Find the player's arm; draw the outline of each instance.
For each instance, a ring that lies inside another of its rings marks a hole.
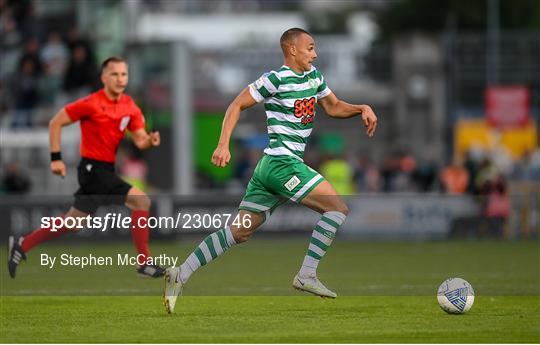
[[[160,136],[159,132],[155,132],[147,133],[143,127],[132,132],[132,139],[136,147],[141,150],[145,150],[150,148],[155,147],[160,145]]]
[[[321,99],[318,102],[329,116],[335,118],[344,119],[353,117],[359,115],[362,117],[363,122],[367,129],[367,133],[370,138],[374,135],[377,125],[377,117],[369,105],[358,105],[350,104],[339,99],[332,91],[329,95]]]
[[[239,119],[241,111],[250,107],[251,107],[257,103],[250,93],[247,86],[235,99],[229,106],[226,111],[218,144],[212,156],[212,163],[219,167],[224,167],[229,163],[231,156],[229,149],[230,139],[233,131]]]
[[[49,141],[51,156],[51,163],[50,167],[52,172],[63,177],[66,175],[66,169],[61,157],[61,131],[62,127],[66,126],[74,122],[73,121],[63,107],[49,122]]]

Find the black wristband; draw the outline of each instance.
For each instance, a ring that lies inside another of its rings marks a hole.
[[[50,153],[51,157],[51,162],[55,161],[62,160],[61,153],[62,152],[52,152]]]

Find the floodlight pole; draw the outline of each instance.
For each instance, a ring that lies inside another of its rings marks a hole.
[[[190,64],[190,50],[187,42],[173,42],[171,46],[172,58],[172,74],[171,78],[172,92],[173,128],[173,174],[174,191],[176,195],[188,195],[193,193],[194,188],[194,172],[192,152],[193,148],[192,133],[193,129],[192,122],[193,111],[192,106],[192,94]]]

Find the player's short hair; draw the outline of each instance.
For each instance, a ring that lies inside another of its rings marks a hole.
[[[122,62],[127,64],[127,62],[123,57],[117,56],[113,56],[104,60],[101,65],[101,72],[103,72],[106,67],[107,67],[109,63],[118,63]]]
[[[280,39],[280,45],[284,52],[285,50],[287,45],[289,44],[295,39],[302,34],[306,34],[310,36],[312,35],[307,31],[303,29],[299,28],[292,28],[287,30],[282,34],[282,35]]]

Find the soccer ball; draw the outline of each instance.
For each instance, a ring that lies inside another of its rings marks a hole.
[[[437,294],[437,299],[440,306],[445,312],[452,314],[462,314],[468,311],[472,306],[474,302],[474,291],[471,285],[466,281],[460,278],[449,278],[440,285]]]

